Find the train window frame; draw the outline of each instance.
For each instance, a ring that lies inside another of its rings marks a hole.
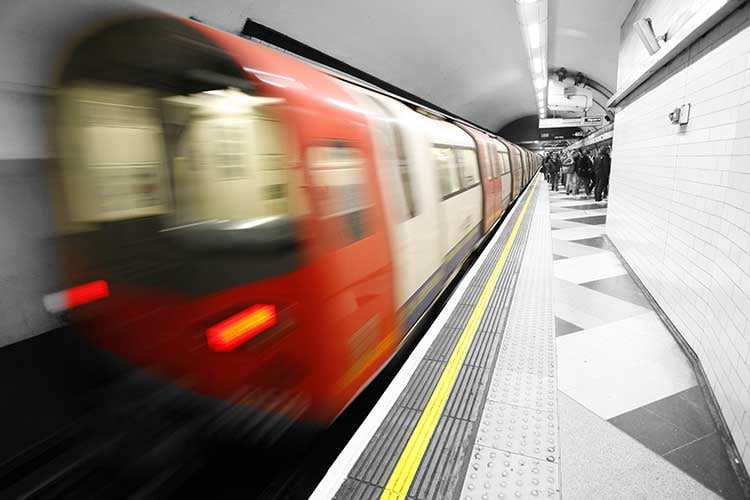
[[[404,198],[406,212],[401,221],[409,220],[415,217],[419,214],[419,210],[413,186],[407,150],[403,136],[401,123],[397,119],[389,108],[372,96],[366,95],[375,105],[379,109],[385,114],[388,119],[386,122],[393,135],[393,139],[396,152],[397,168],[396,174],[399,179]]]
[[[453,149],[457,159],[461,158],[460,162],[461,168],[459,172],[460,176],[462,189],[467,189],[480,183],[481,181],[481,174],[479,168],[479,163],[476,149],[465,147],[454,147]],[[467,173],[470,171],[470,178]]]
[[[486,143],[484,145],[484,153],[487,159],[487,163],[488,167],[487,172],[487,180],[494,180],[494,171],[491,158],[490,151],[490,145]]]
[[[329,205],[343,204],[342,209],[333,211],[325,210],[325,204],[318,199],[314,200],[318,214],[318,218],[322,221],[340,219],[339,231],[345,235],[343,246],[349,246],[374,234],[374,225],[371,219],[371,211],[375,204],[367,189],[366,168],[366,158],[359,147],[348,141],[332,139],[317,142],[306,148],[306,159],[308,163],[312,186],[317,192],[321,187],[327,191],[336,184],[321,182],[324,176],[320,172],[326,169],[349,169],[359,182],[352,184],[344,184],[344,186],[360,186],[357,190],[359,195],[358,205],[350,207],[345,205],[352,200],[350,190],[345,193],[342,200],[335,200]],[[354,153],[348,158],[355,161],[348,165],[340,158],[320,157],[333,150],[338,152],[345,151]],[[342,165],[335,165],[336,161],[342,162]]]
[[[505,175],[511,173],[511,167],[510,156],[507,151],[501,151],[498,149],[497,151],[498,157],[501,163],[500,176]]]
[[[247,132],[245,128],[230,126],[223,124],[211,123],[210,126],[213,138],[214,158],[216,162],[213,166],[218,180],[225,181],[244,179],[246,175],[245,161],[247,156],[247,152],[246,148],[247,144],[246,138],[242,137],[242,134]],[[225,149],[228,144],[238,148],[235,151],[229,152]],[[240,158],[239,162],[233,162],[225,163],[226,158]],[[232,133],[240,135],[240,141],[236,136],[233,138],[226,138]]]
[[[493,179],[500,178],[500,171],[499,160],[497,156],[495,148],[488,145],[488,152],[490,157],[490,161],[492,170]]]
[[[455,163],[455,156],[450,145],[440,144],[432,144],[430,149],[432,158],[433,165],[438,172],[438,178],[440,194],[442,199],[449,197],[462,189],[457,167]],[[449,176],[450,185],[446,186],[444,183],[444,172]],[[440,166],[443,162],[436,155],[438,154],[445,155],[445,167]]]
[[[433,162],[436,161],[434,153],[435,149],[442,150],[450,150],[449,157],[454,158],[453,167],[453,171],[458,181],[457,188],[447,193],[444,192],[441,175],[438,166],[438,178],[441,197],[441,202],[474,188],[481,184],[481,173],[479,167],[478,157],[476,149],[472,147],[452,145],[439,143],[431,143],[431,149]],[[470,184],[466,184],[466,179],[456,163],[457,156],[456,150],[469,151],[472,153],[473,162],[474,182]],[[433,167],[437,166],[433,164]]]

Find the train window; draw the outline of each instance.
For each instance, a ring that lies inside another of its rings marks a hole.
[[[464,159],[462,155],[460,154],[459,150],[453,149],[453,154],[455,159],[455,163],[457,170],[458,177],[459,183],[461,189],[465,188],[467,185],[465,181],[465,176],[464,169],[465,171]]]
[[[500,160],[500,164],[501,174],[506,174],[510,172],[510,160],[507,152],[498,150],[498,159]]]
[[[492,178],[496,178],[500,175],[497,155],[494,149],[488,145],[488,154],[490,159],[490,163],[492,171]]]
[[[495,178],[499,177],[500,175],[500,170],[499,159],[497,155],[496,151],[494,148],[490,147],[489,149],[492,160],[493,170],[493,174]]]
[[[486,158],[487,172],[487,178],[490,180],[494,178],[494,170],[491,157],[489,145],[485,143],[484,148],[484,154]]]
[[[458,171],[461,177],[461,188],[468,188],[476,185],[479,181],[479,175],[476,151],[472,149],[464,148],[455,148],[454,150],[459,167]]]
[[[409,215],[409,219],[417,216],[417,211],[410,172],[408,163],[408,159],[405,148],[400,124],[393,122],[394,135],[396,139],[396,144],[398,156],[398,163],[399,173]]]
[[[457,167],[455,161],[455,157],[450,147],[433,145],[432,150],[433,161],[438,171],[441,194],[444,198],[461,189],[459,180]]]
[[[176,223],[183,224],[206,220],[250,220],[301,214],[304,210],[303,204],[295,203],[304,199],[299,186],[299,176],[289,164],[290,148],[283,140],[281,127],[276,115],[281,100],[248,95],[231,89],[167,98],[164,107],[177,116],[187,115],[185,128],[180,137],[174,162],[174,182],[176,205]]]
[[[243,123],[233,123],[229,120],[225,120],[212,124],[211,131],[213,138],[215,165],[220,179],[230,179],[241,178],[244,174],[244,168],[246,153],[245,149],[247,141],[246,141]]]
[[[399,220],[407,220],[417,216],[417,210],[409,166],[408,158],[401,128],[401,126],[388,108],[379,101],[373,97],[368,95],[369,100],[388,117],[388,120],[377,122],[386,124],[390,130],[393,140],[393,145],[397,167],[397,177],[399,178],[401,189],[403,196],[403,204],[405,205],[402,209],[403,213]],[[382,143],[387,144],[391,142],[384,138]]]
[[[60,139],[62,162],[61,179],[66,195],[69,219],[76,222],[95,222],[112,221],[165,213],[169,204],[163,135],[158,110],[158,100],[155,93],[124,86],[102,85],[96,87],[82,84],[66,87],[60,94]]]
[[[344,227],[345,243],[351,243],[372,234],[366,219],[368,209],[373,205],[367,196],[364,175],[364,161],[358,150],[345,144],[337,142],[322,146],[313,147],[308,149],[311,176],[316,190],[321,217],[325,221],[341,221]]]

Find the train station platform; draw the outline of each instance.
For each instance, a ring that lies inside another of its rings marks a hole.
[[[679,499],[744,498],[744,492],[730,462],[716,420],[689,363],[655,310],[653,300],[642,290],[606,236],[606,204],[551,191],[542,177],[538,175],[507,217],[373,409],[335,461],[312,495],[313,499],[557,498],[576,499]]]

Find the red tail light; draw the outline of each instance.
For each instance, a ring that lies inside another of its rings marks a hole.
[[[207,342],[211,349],[218,352],[227,352],[246,342],[276,324],[277,319],[275,306],[267,304],[257,304],[207,329]]]
[[[109,294],[109,290],[108,283],[102,279],[69,289],[65,291],[67,306],[71,308],[101,299],[106,298]]]
[[[44,296],[43,301],[46,309],[50,312],[59,312],[105,298],[109,296],[109,290],[108,283],[103,280],[97,280],[62,291]]]

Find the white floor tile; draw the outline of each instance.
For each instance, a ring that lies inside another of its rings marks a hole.
[[[559,388],[603,418],[608,419],[693,386],[696,382],[693,372],[682,352],[654,312],[643,314],[590,329],[559,337],[557,343]]]
[[[627,274],[626,270],[622,265],[617,257],[612,252],[604,252],[595,254],[573,257],[556,261],[554,262],[554,273],[556,278],[564,279],[573,283],[582,283]]]
[[[553,237],[556,239],[569,240],[573,240],[596,237],[606,233],[606,225],[586,225],[586,227],[578,227],[558,230],[553,233]]]
[[[575,222],[575,219],[570,219],[558,218],[560,219],[551,218],[551,228],[554,230],[575,227],[584,227],[588,226],[584,223]],[[553,235],[554,238],[554,232]]]
[[[607,250],[586,245],[555,238],[556,233],[563,230],[563,229],[552,232],[552,237],[553,253],[567,257],[576,257],[586,255],[598,254],[608,252]]]
[[[586,329],[617,321],[649,312],[649,309],[637,305],[601,292],[577,285],[565,280],[555,278],[553,282],[554,292],[554,311],[556,316]]]

